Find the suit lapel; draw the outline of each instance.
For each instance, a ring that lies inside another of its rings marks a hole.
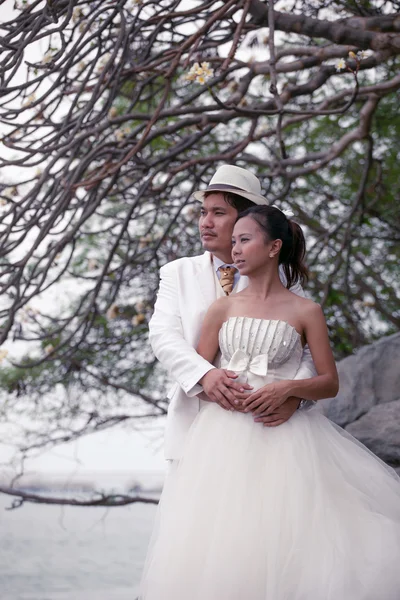
[[[200,294],[203,298],[206,309],[216,300],[215,283],[211,255],[209,252],[205,252],[202,256],[198,257],[199,259],[196,264],[196,281]]]

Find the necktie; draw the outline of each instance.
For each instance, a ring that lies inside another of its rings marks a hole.
[[[226,295],[228,295],[232,292],[234,281],[234,277],[236,269],[230,266],[222,266],[218,269],[221,275],[219,280],[222,287]]]

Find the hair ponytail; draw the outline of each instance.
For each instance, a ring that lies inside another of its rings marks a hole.
[[[290,219],[287,219],[291,236],[291,243],[285,244],[283,243],[279,258],[279,264],[282,264],[287,282],[287,288],[290,289],[295,283],[299,282],[303,285],[308,279],[308,270],[304,262],[306,250],[306,245],[303,232],[300,226],[295,222]]]
[[[308,280],[308,270],[304,262],[306,247],[304,235],[300,226],[295,222],[287,218],[285,214],[277,207],[262,205],[257,205],[246,210],[238,215],[238,219],[249,216],[257,222],[264,234],[267,241],[278,239],[282,240],[282,246],[279,255],[279,264],[283,264],[282,265],[286,279],[286,287],[289,289],[299,281],[302,285]]]

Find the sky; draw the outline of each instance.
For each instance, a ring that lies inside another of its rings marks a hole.
[[[70,444],[63,444],[45,452],[36,458],[28,461],[25,465],[24,472],[28,474],[42,474],[46,477],[82,478],[95,474],[97,479],[104,480],[111,473],[117,478],[126,479],[135,474],[146,472],[161,474],[165,471],[166,465],[163,455],[162,424],[157,432],[142,433],[130,430],[125,427],[120,427],[90,435]],[[6,471],[4,465],[11,459],[14,450],[10,448],[0,444],[0,461],[3,465],[3,475]]]

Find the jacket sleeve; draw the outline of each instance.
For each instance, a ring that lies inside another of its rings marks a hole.
[[[172,378],[176,381],[188,396],[194,396],[202,392],[202,387],[197,383],[207,372],[215,367],[199,355],[194,348],[184,337],[180,308],[177,269],[175,263],[170,263],[160,269],[160,284],[152,318],[149,323],[149,338],[151,346],[155,355],[163,367],[167,369]]]

